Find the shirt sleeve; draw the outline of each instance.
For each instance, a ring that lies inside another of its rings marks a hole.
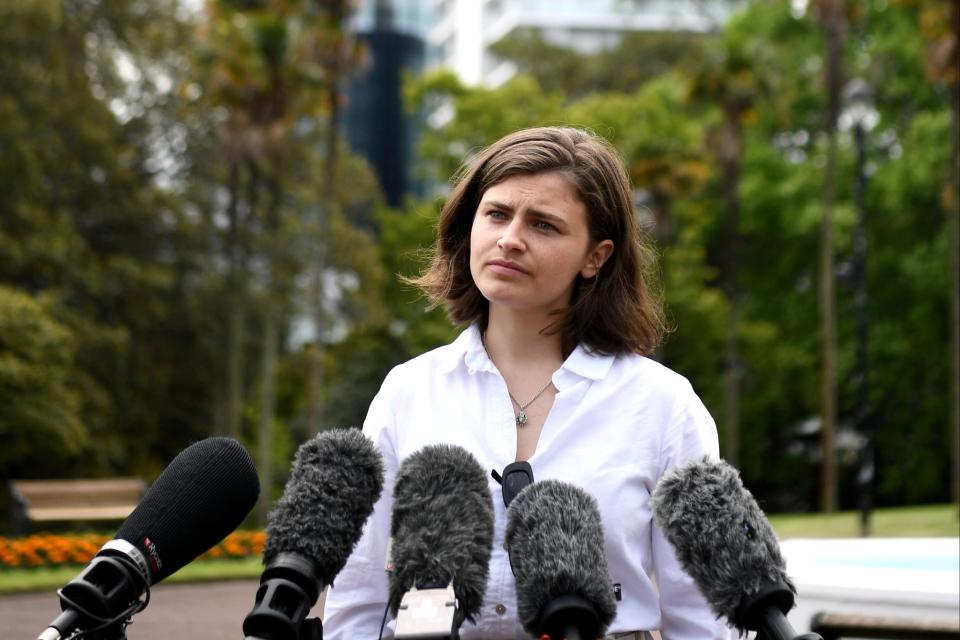
[[[394,438],[395,408],[392,403],[388,376],[368,411],[363,430],[382,454],[385,474],[383,491],[364,527],[362,535],[343,569],[336,577],[327,595],[324,609],[323,624],[325,640],[352,640],[358,638],[378,638],[388,599],[386,567],[393,485],[398,463]],[[383,637],[390,637],[386,629]]]
[[[657,584],[660,592],[661,622],[661,633],[664,640],[710,639],[725,640],[736,637],[736,632],[728,626],[726,619],[717,617],[692,579],[682,568],[672,546],[655,523],[652,529],[652,555]],[[708,411],[689,385],[685,382],[685,387],[673,410],[663,443],[660,474],[689,460],[700,459],[706,455],[713,459],[719,459],[719,448],[716,426]]]

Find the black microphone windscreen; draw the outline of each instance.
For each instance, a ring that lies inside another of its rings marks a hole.
[[[194,443],[177,455],[154,482],[134,510],[117,531],[115,538],[129,542],[142,552],[149,566],[152,585],[175,572],[216,544],[235,529],[252,509],[259,495],[259,482],[254,463],[244,448],[237,441],[222,437],[212,437]]]
[[[263,562],[268,565],[280,553],[294,552],[311,559],[316,563],[317,576],[328,586],[344,566],[361,534],[364,525],[381,493],[384,480],[384,469],[380,453],[363,433],[355,429],[341,429],[323,432],[300,446],[296,453],[291,473],[282,496],[269,516]]]
[[[413,588],[438,588],[447,586],[451,581],[463,615],[472,621],[480,611],[485,591],[493,540],[494,516],[492,497],[484,470],[473,456],[463,448],[453,445],[431,445],[413,454],[402,463],[397,474],[393,491],[394,502],[391,517],[391,557],[394,568],[389,579],[390,604],[395,615],[404,593]]]
[[[674,468],[662,477],[652,495],[650,502],[655,521],[675,550],[682,566],[693,579],[716,614],[743,628],[743,624],[738,620],[738,608],[745,596],[755,594],[768,584],[781,584],[796,592],[788,578],[776,535],[754,498],[743,485],[736,469],[724,462],[705,459]]]
[[[589,602],[597,612],[602,634],[615,617],[617,608],[613,585],[608,573],[601,518],[595,499],[581,488],[554,479],[532,483],[516,497],[508,509],[505,536],[505,544],[516,581],[518,616],[525,630],[532,635],[539,634],[538,624],[544,607],[556,599],[565,596],[578,596]]]

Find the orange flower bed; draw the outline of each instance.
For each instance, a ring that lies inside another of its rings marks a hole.
[[[39,533],[21,538],[9,538],[0,536],[0,570],[9,568],[51,567],[87,564],[99,550],[112,536],[104,534],[61,534]],[[202,555],[198,559],[227,558],[244,558],[262,555],[265,539],[265,531],[237,531],[228,535],[225,539]]]

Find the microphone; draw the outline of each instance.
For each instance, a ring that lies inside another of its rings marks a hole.
[[[484,469],[470,453],[457,445],[429,445],[410,456],[399,467],[394,486],[391,519],[391,542],[389,584],[389,604],[396,619],[395,638],[459,638],[459,629],[465,619],[473,621],[482,608],[493,542],[494,508]]]
[[[544,480],[530,485],[520,492],[508,508],[505,536],[505,544],[516,581],[518,613],[524,629],[533,637],[554,640],[594,640],[603,636],[616,614],[617,607],[613,585],[608,573],[600,514],[595,499],[581,488],[556,480]]]
[[[673,469],[662,477],[652,494],[650,502],[655,521],[675,550],[683,568],[692,578],[717,616],[723,616],[744,635],[748,631],[756,631],[766,640],[821,640],[815,632],[797,635],[785,616],[794,605],[796,590],[788,576],[775,533],[753,497],[742,484],[738,471],[727,463],[705,458]]]
[[[228,438],[214,437],[194,443],[177,455],[163,471],[118,530],[114,538],[105,544],[85,569],[58,592],[62,612],[37,639],[54,640],[79,634],[101,638],[123,638],[125,628],[134,614],[145,608],[149,600],[149,587],[177,571],[232,532],[252,509],[259,495],[259,481],[253,461],[241,444]]]
[[[247,639],[278,640],[296,640],[303,631],[307,638],[322,637],[319,620],[312,619],[301,629],[308,614],[324,588],[332,584],[335,576],[341,571],[361,535],[363,527],[381,493],[384,481],[384,471],[381,455],[368,438],[357,429],[341,429],[323,432],[300,446],[297,450],[289,479],[282,495],[269,515],[263,556],[265,568],[261,576],[254,607],[243,622],[243,631]]]

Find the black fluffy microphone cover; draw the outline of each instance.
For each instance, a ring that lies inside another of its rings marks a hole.
[[[356,429],[343,429],[324,432],[301,445],[296,453],[291,473],[282,496],[269,516],[263,562],[268,566],[278,554],[292,552],[313,559],[316,564],[317,576],[325,585],[330,585],[347,561],[382,490],[384,479],[383,463],[380,454],[366,436]]]
[[[539,627],[544,608],[553,601],[564,596],[580,596],[592,605],[596,611],[602,634],[616,615],[616,603],[613,585],[608,573],[600,513],[594,498],[580,487],[554,480],[544,480],[530,485],[517,496],[508,508],[505,541],[516,582],[517,599],[519,618],[525,630],[532,635],[538,636],[543,631]]]
[[[787,577],[777,538],[765,516],[750,493],[743,485],[736,469],[724,462],[705,459],[674,468],[660,480],[651,497],[651,507],[656,522],[674,548],[683,567],[693,579],[716,614],[725,617],[743,630],[743,625],[738,616],[738,608],[743,600],[772,584],[781,584],[794,593],[796,589]]]
[[[413,454],[402,463],[396,476],[393,494],[394,500],[391,518],[391,556],[393,567],[389,580],[390,602],[394,616],[404,594],[412,588],[439,588],[447,586],[451,581],[463,615],[471,621],[479,613],[485,591],[493,540],[494,516],[492,497],[484,470],[473,456],[461,447],[450,445],[431,445]]]
[[[244,448],[231,438],[213,437],[196,442],[176,456],[151,486],[135,509],[117,531],[115,539],[125,540],[140,549],[149,564],[152,585],[172,574],[217,543],[238,526],[254,506],[259,495],[259,482],[254,463]]]

